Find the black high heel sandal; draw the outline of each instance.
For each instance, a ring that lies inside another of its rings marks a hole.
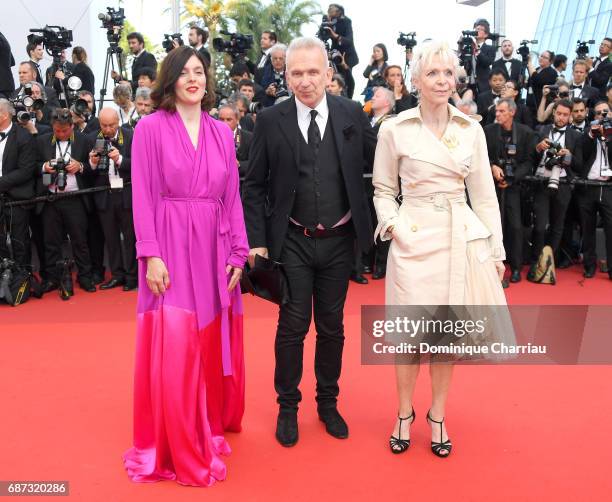
[[[400,417],[398,412],[398,418],[400,422],[398,430],[398,437],[391,435],[389,441],[389,445],[392,453],[397,454],[405,452],[409,448],[410,444],[410,439],[405,440],[401,438],[401,432],[402,422],[406,420],[411,420],[410,423],[411,425],[414,421],[415,417],[414,407],[411,414],[407,417]]]
[[[437,456],[441,458],[445,458],[449,456],[451,452],[452,448],[452,444],[450,438],[443,442],[437,442],[431,441],[431,449],[433,453]],[[430,415],[430,411],[428,411],[427,420],[433,423],[436,423],[440,425],[441,435],[441,440],[443,436],[443,432],[442,425],[444,422],[444,418],[440,421],[433,420]],[[441,450],[446,450],[448,453],[441,453]]]

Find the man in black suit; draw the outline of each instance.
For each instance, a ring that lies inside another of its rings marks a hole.
[[[42,211],[43,225],[44,229],[46,273],[47,280],[43,283],[43,290],[47,292],[62,286],[63,293],[71,297],[73,293],[72,278],[62,278],[62,246],[66,232],[70,237],[71,246],[78,272],[78,281],[82,289],[88,292],[95,292],[96,288],[93,282],[91,261],[87,241],[88,212],[92,209],[88,197],[78,196],[59,198],[53,202],[45,202]],[[36,138],[38,161],[38,185],[40,193],[70,192],[89,187],[83,173],[88,159],[87,138],[74,130],[70,111],[66,109],[56,109],[52,116],[53,132]],[[64,159],[66,165],[65,190],[57,186],[57,171],[52,164],[58,159]]]
[[[535,157],[535,133],[528,127],[513,120],[516,110],[516,104],[514,100],[509,98],[502,98],[497,103],[495,110],[496,123],[489,124],[484,129],[492,173],[497,185],[503,219],[504,230],[503,234],[507,243],[505,247],[509,251],[508,256],[511,269],[511,275],[510,282],[518,282],[522,279],[520,273],[523,263],[523,239],[521,209],[521,192],[520,183],[523,178],[531,173]]]
[[[478,90],[478,94],[482,93],[490,89],[489,84],[489,76],[491,68],[495,58],[495,48],[491,45],[487,44],[486,41],[490,34],[490,24],[484,19],[478,19],[474,25],[474,29],[477,33],[475,38],[476,46],[475,57],[476,61],[475,68],[475,76]]]
[[[12,54],[10,45],[8,41],[0,31],[0,98],[9,98],[15,89],[13,76],[11,68],[16,64]]]
[[[343,309],[354,259],[354,243],[356,238],[363,252],[370,247],[373,235],[367,201],[363,187],[363,168],[372,165],[376,138],[366,116],[357,102],[325,94],[325,85],[332,75],[324,44],[316,38],[298,38],[293,41],[288,51],[287,78],[295,96],[258,114],[243,195],[245,219],[251,249],[249,258],[251,262],[259,254],[284,263],[292,301],[280,307],[275,346],[276,363],[275,384],[280,408],[276,433],[277,440],[284,446],[292,446],[298,441],[297,410],[302,396],[298,388],[302,375],[304,338],[309,329],[313,307],[317,334],[315,361],[318,413],[328,432],[336,438],[348,438],[348,427],[336,408],[344,338]]]
[[[600,122],[604,112],[610,113],[610,105],[604,101],[599,101],[594,108],[594,122],[586,131],[583,137],[583,162],[577,173],[581,178],[606,182],[605,186],[578,186],[576,190],[577,204],[579,209],[582,231],[582,248],[584,260],[584,277],[589,278],[594,277],[596,269],[596,236],[597,212],[601,215],[605,237],[607,262],[612,265],[612,148],[610,148],[610,136],[606,139]],[[609,265],[608,275],[612,281],[612,269]]]
[[[569,205],[572,193],[570,184],[563,181],[570,181],[581,168],[582,160],[582,142],[581,135],[569,127],[571,116],[572,103],[568,100],[563,99],[556,102],[553,108],[553,124],[543,126],[540,131],[535,149],[537,153],[536,159],[538,163],[534,174],[543,178],[543,182],[536,187],[534,204],[535,220],[532,239],[532,266],[527,278],[533,278],[539,256],[545,244],[550,245],[554,253],[558,250],[563,233],[566,213]],[[561,149],[556,156],[550,155],[548,151],[552,143],[560,143]],[[556,160],[556,165],[551,165],[551,160]],[[556,178],[558,183],[553,183]]]
[[[211,61],[211,56],[209,52],[205,47],[206,42],[208,38],[208,31],[203,29],[198,26],[191,26],[189,30],[188,38],[188,42],[190,46],[196,50],[201,53],[204,58],[210,67]]]
[[[236,152],[236,156],[238,161],[239,173],[241,180],[245,177],[248,167],[249,152],[252,141],[252,133],[243,129],[239,126],[240,114],[239,110],[231,103],[220,106],[218,113],[218,119],[228,125],[234,135],[234,140]]]
[[[36,164],[36,158],[33,138],[26,130],[11,122],[14,111],[12,104],[4,98],[0,98],[0,196],[7,202],[31,199],[34,195],[34,184]],[[19,206],[8,208],[2,208],[0,202],[0,258],[11,257],[7,244],[6,228],[10,231],[12,245],[12,258],[22,266],[27,267],[31,266],[28,209]]]
[[[18,71],[19,84],[20,84],[18,88],[13,91],[13,98],[23,94],[25,85],[33,81],[37,81],[36,76],[36,68],[31,61],[25,61],[20,63]],[[44,88],[47,100],[46,105],[53,109],[59,107],[59,100],[56,91],[51,87],[45,87]]]
[[[127,40],[130,52],[133,56],[132,67],[132,76],[131,83],[134,90],[138,87],[137,76],[140,75],[140,70],[145,67],[157,69],[157,62],[154,55],[146,51],[145,48],[144,37],[139,32],[132,32],[127,35]],[[122,80],[124,78],[113,70],[111,74],[113,79],[116,81]]]
[[[584,60],[576,60],[573,65],[572,80],[570,87],[570,98],[580,98],[587,102],[588,107],[592,108],[599,99],[599,91],[597,88],[587,85],[586,81],[588,74],[588,63]]]
[[[547,50],[541,53],[539,57],[539,66],[536,70],[529,59],[528,70],[530,76],[527,87],[530,90],[527,98],[527,106],[531,109],[534,114],[541,101],[544,85],[552,85],[556,82],[558,75],[552,64],[554,57],[554,52]]]
[[[589,74],[589,79],[590,85],[598,89],[602,99],[606,99],[606,88],[612,75],[612,61],[610,58],[612,51],[612,38],[606,37],[601,41],[599,48],[599,57],[594,59],[592,64],[592,68]]]
[[[495,61],[492,66],[491,70],[499,69],[503,70],[505,73],[506,80],[513,80],[518,82],[521,75],[522,61],[512,57],[514,50],[512,41],[508,39],[504,39],[501,46],[502,57]]]
[[[264,74],[270,71],[271,65],[270,50],[277,42],[277,36],[275,32],[268,30],[262,32],[260,42],[260,46],[262,54],[256,66],[253,80],[259,85],[261,85]]]
[[[26,46],[26,52],[29,58],[29,61],[33,66],[35,74],[35,78],[31,79],[39,82],[40,84],[44,84],[40,63],[44,56],[44,51],[42,39],[41,37],[33,42],[29,42]]]
[[[504,70],[498,68],[491,71],[489,82],[489,90],[479,93],[477,99],[478,114],[483,117],[481,124],[484,126],[493,123],[495,119],[495,107],[496,101],[500,98],[506,83],[506,75]]]
[[[346,89],[347,97],[352,99],[354,91],[355,83],[352,73],[352,68],[360,62],[354,45],[353,36],[352,23],[351,19],[345,16],[344,8],[338,4],[330,4],[328,8],[328,20],[335,23],[334,28],[328,27],[325,30],[331,38],[332,50],[337,50],[342,54],[344,65],[339,66],[338,70],[342,75],[347,85]]]
[[[86,170],[93,178],[92,185],[98,187],[110,187],[111,191],[94,192],[93,199],[103,229],[111,272],[111,279],[100,285],[100,289],[104,290],[122,286],[125,292],[137,288],[137,264],[135,250],[135,237],[132,208],[131,171],[131,148],[133,133],[130,128],[120,128],[118,112],[108,107],[99,112],[100,132],[89,135],[89,160]],[[105,142],[108,149],[104,162],[101,157]],[[105,160],[107,169],[102,169]],[[123,250],[121,236],[123,234]]]

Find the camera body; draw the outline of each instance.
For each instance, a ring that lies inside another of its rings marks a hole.
[[[33,113],[29,110],[35,111],[40,110],[44,107],[45,103],[42,99],[36,99],[32,98],[32,84],[28,83],[23,86],[23,95],[15,97],[10,100],[15,110],[15,118],[20,124],[25,124],[33,118],[35,117],[35,113]]]
[[[560,155],[559,153],[563,148],[561,144],[557,142],[550,142],[549,146],[545,152],[547,159],[544,165],[545,169],[550,170],[552,175],[549,178],[547,187],[552,190],[557,190],[559,186],[560,176],[562,169],[569,167],[571,163],[571,155]]]
[[[397,44],[404,47],[407,51],[411,51],[417,44],[417,41],[415,40],[416,32],[412,32],[406,33],[400,32],[397,40]]]
[[[103,137],[101,138],[96,138],[94,150],[99,158],[99,162],[96,170],[97,170],[99,174],[104,174],[108,173],[110,166],[110,162],[109,153],[113,146],[112,141]]]
[[[509,185],[513,184],[515,177],[515,158],[517,150],[516,149],[516,145],[510,143],[505,145],[505,150],[506,154],[504,158],[500,162],[502,168],[504,172],[504,181]]]
[[[233,61],[240,58],[243,58],[246,54],[253,46],[253,36],[249,34],[233,33],[222,30],[221,29],[220,34],[231,37],[228,41],[220,37],[213,39],[213,46],[216,52],[224,52],[230,55]]]
[[[516,51],[517,54],[521,56],[522,62],[526,65],[529,59],[530,51],[530,50],[528,46],[530,44],[538,44],[538,40],[522,40],[519,47]]]
[[[164,39],[162,42],[163,49],[164,48],[168,54],[174,48],[173,42],[176,40],[178,42],[179,46],[183,46],[184,44],[181,33],[175,33],[173,34],[164,34]]]
[[[336,30],[337,19],[331,19],[326,15],[322,15],[322,21],[317,32],[317,37],[325,43],[332,38],[330,33],[327,28],[331,28],[332,32]]]
[[[98,13],[98,19],[102,21],[102,28],[107,29],[107,39],[110,44],[117,52],[121,52],[121,50],[118,46],[121,36],[121,30],[124,24],[125,20],[124,8],[115,9],[111,7],[107,7],[107,13]]]
[[[604,140],[608,141],[612,135],[612,118],[608,116],[608,111],[602,111],[602,120],[593,120],[590,125],[593,126],[602,126],[602,130],[601,135]]]
[[[375,69],[370,73],[369,77],[370,83],[370,87],[388,87],[383,75],[379,70]]]
[[[289,94],[286,82],[284,75],[275,75],[275,79],[274,83],[276,90],[275,96],[277,99],[283,97],[289,96]]]
[[[589,45],[595,44],[595,40],[591,40],[585,41],[577,40],[577,46],[575,51],[577,56],[576,59],[583,59],[583,60],[588,58],[589,50]]]
[[[68,164],[64,158],[57,158],[49,160],[49,165],[56,171],[53,173],[43,173],[42,179],[43,181],[43,185],[46,186],[54,185],[61,191],[65,190],[67,182],[67,173],[66,169]]]
[[[66,30],[64,27],[55,25],[47,25],[41,29],[30,29],[31,34],[27,36],[28,42],[38,44],[42,43],[49,54],[54,56],[59,54],[62,50],[70,47],[73,40],[72,30]]]

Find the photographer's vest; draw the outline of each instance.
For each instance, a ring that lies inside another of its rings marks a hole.
[[[320,223],[326,228],[331,228],[339,222],[348,212],[350,208],[334,138],[330,116],[316,157],[314,152],[304,139],[302,134],[298,134],[298,150],[298,181],[296,187],[296,194],[291,217],[296,222],[309,228],[314,228]]]

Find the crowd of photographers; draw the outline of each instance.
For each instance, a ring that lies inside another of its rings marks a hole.
[[[132,59],[131,76],[123,69],[119,39],[124,11],[108,8],[108,14],[100,14],[110,45],[107,58],[117,55],[118,66],[109,73],[114,82],[112,101],[104,99],[106,82],[102,86],[97,107],[94,77],[84,47],[72,47],[72,62],[66,61],[65,50],[71,46],[72,34],[60,27],[46,27],[27,37],[26,58],[16,62],[6,39],[0,36],[0,298],[14,304],[27,299],[27,282],[38,294],[58,290],[64,300],[74,295],[71,270],[76,267],[78,284],[85,292],[122,287],[126,292],[138,287],[130,183],[130,150],[133,130],[141,117],[153,112],[150,94],[157,76],[157,58],[145,50],[143,36],[136,32],[126,35]],[[575,60],[543,50],[535,68],[532,64],[527,40],[516,51],[511,41],[492,33],[486,20],[477,20],[472,30],[462,32],[457,51],[461,63],[457,87],[450,102],[482,123],[486,136],[493,177],[497,185],[511,272],[509,282],[520,282],[522,265],[529,264],[528,280],[553,282],[541,267],[543,257],[563,268],[582,259],[585,277],[594,277],[597,267],[596,236],[599,223],[604,229],[607,264],[612,258],[612,157],[610,153],[612,89],[612,39],[606,37],[599,46],[599,57],[589,59],[587,43],[579,43]],[[258,111],[291,97],[285,78],[286,41],[270,30],[262,33],[260,57],[252,62],[246,55],[253,44],[252,36],[227,33],[211,42],[216,53],[223,52],[232,62],[227,85],[218,87],[219,102],[211,113],[233,130],[241,178],[247,171],[250,145]],[[385,44],[376,43],[365,71],[366,85],[361,94],[372,126],[376,131],[384,120],[418,105],[418,95],[410,92],[404,78],[416,43],[415,33],[401,34],[396,42],[405,48],[406,61],[391,65]],[[316,35],[325,42],[334,74],[327,92],[353,99],[356,92],[352,69],[358,62],[351,22],[340,5],[331,4]],[[384,278],[388,243],[378,242],[370,253],[357,259],[351,279],[365,285],[367,272],[375,279]],[[209,61],[208,32],[196,26],[189,28],[188,43]],[[184,43],[180,34],[166,35],[163,45],[167,52]],[[39,66],[45,50],[54,58],[46,73]],[[33,248],[36,252],[40,282],[32,277]],[[10,67],[17,64],[19,83],[14,85]],[[371,178],[365,177],[364,190],[372,197]],[[612,276],[604,259],[599,268]]]

